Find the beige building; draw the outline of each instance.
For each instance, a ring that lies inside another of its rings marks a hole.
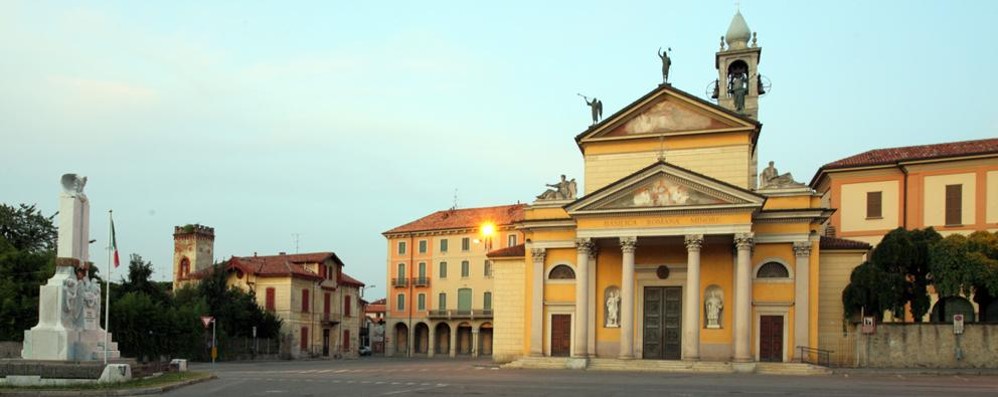
[[[387,240],[387,274],[386,323],[384,335],[384,350],[386,355],[404,356],[423,355],[430,356],[491,355],[493,342],[493,265],[486,255],[488,251],[523,244],[523,234],[513,228],[515,223],[523,219],[523,204],[492,207],[457,209],[436,212],[383,233]]]
[[[829,218],[825,234],[867,242],[875,245],[889,231],[896,228],[916,229],[932,227],[944,236],[953,233],[968,234],[976,230],[998,231],[998,138],[978,140],[872,150],[826,164],[819,169],[810,184],[821,196],[823,204],[839,210]]]
[[[227,284],[255,294],[258,304],[278,317],[283,321],[281,338],[282,352],[295,358],[320,357],[356,356],[359,348],[361,327],[365,316],[359,295],[365,284],[343,273],[344,263],[332,252],[310,253],[261,256],[233,257],[223,263],[228,274]],[[211,255],[215,230],[199,225],[175,227],[174,286],[181,287],[196,282],[212,272]],[[192,268],[189,264],[199,264]]]

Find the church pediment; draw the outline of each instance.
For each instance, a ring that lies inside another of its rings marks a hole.
[[[643,137],[661,135],[718,132],[752,129],[757,127],[759,123],[667,85],[663,85],[576,137],[579,143],[592,140],[617,139],[632,137]]]
[[[588,195],[567,206],[566,210],[571,214],[622,212],[668,211],[761,207],[766,199],[752,192],[665,162],[659,162],[648,167]]]

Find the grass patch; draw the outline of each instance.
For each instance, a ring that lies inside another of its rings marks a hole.
[[[131,389],[159,387],[184,381],[205,379],[211,377],[212,373],[200,372],[173,372],[171,373],[166,373],[160,376],[142,379],[134,379],[128,382],[103,384],[99,383],[61,386],[34,386],[18,387],[6,385],[0,385],[0,390],[108,390]]]

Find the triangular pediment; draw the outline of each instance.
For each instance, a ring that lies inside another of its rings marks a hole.
[[[578,143],[608,139],[625,139],[629,137],[639,138],[651,136],[662,136],[697,133],[727,132],[731,131],[756,129],[759,125],[757,121],[730,111],[719,106],[667,85],[662,85],[576,137]]]
[[[752,192],[660,160],[652,165],[586,196],[568,205],[566,209],[571,215],[592,213],[707,210],[712,209],[761,208],[766,198]]]

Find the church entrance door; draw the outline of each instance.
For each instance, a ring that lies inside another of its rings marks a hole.
[[[570,355],[571,341],[571,334],[572,316],[568,314],[555,314],[551,316],[551,339],[550,343],[551,351],[551,356],[556,357],[566,357]]]
[[[783,358],[783,342],[784,316],[770,316],[760,316],[760,338],[759,355],[760,361],[769,362],[782,362]]]
[[[682,292],[681,287],[644,287],[643,339],[643,359],[660,359],[679,360],[681,356],[681,327],[682,305]]]

